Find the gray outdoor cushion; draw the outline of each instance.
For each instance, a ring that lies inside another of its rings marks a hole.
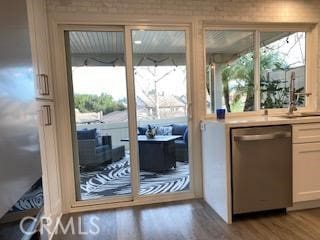
[[[172,135],[172,127],[170,126],[159,126],[161,127],[157,127],[156,130],[156,135],[163,135],[167,136],[168,135]]]
[[[172,135],[181,135],[183,136],[185,131],[187,127],[187,125],[177,124],[172,124]]]
[[[77,139],[80,140],[94,139],[96,138],[97,130],[95,127],[94,129],[88,130],[86,129],[82,130],[78,130],[77,133]]]

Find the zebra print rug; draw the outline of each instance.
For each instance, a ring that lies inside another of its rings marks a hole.
[[[81,199],[85,200],[98,198],[106,196],[123,195],[131,193],[130,162],[128,156],[123,159],[116,162],[89,172],[81,172],[80,182],[81,194]],[[164,173],[160,173],[141,171],[140,174],[140,194],[143,195],[172,192],[184,191],[189,189],[190,178],[189,173],[189,163],[177,162],[177,169],[172,169]]]
[[[90,171],[82,171],[80,175],[81,200],[93,199],[108,196],[131,194],[130,164],[129,157],[127,156],[121,160],[103,167],[102,166]],[[189,189],[189,184],[190,180],[189,173],[189,163],[177,162],[177,169],[172,169],[165,173],[158,173],[142,171],[140,173],[140,194],[143,195],[172,192],[184,191]],[[10,212],[17,212],[35,208],[41,208],[43,205],[43,193],[41,179],[29,190],[25,193],[9,211]]]
[[[13,212],[18,212],[31,209],[37,208],[41,208],[43,205],[43,197],[42,182],[40,178],[18,201],[12,207],[8,212],[10,213]]]

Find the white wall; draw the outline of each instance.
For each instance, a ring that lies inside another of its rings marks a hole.
[[[47,4],[47,9],[50,14],[77,14],[81,13],[92,14],[103,14],[109,17],[115,16],[117,18],[132,16],[138,19],[175,18],[182,17],[193,18],[193,22],[196,23],[200,20],[210,20],[215,24],[233,22],[237,24],[246,23],[272,22],[275,23],[319,23],[320,19],[320,5],[318,0],[227,0],[223,1],[215,0],[177,0],[173,1],[167,0],[120,0],[116,1],[112,0],[46,0]],[[204,116],[206,111],[205,107],[205,96],[199,103],[201,115]],[[201,36],[199,36],[198,49],[202,49],[202,43]],[[204,79],[204,72],[199,71],[200,80]],[[320,64],[318,60],[317,68],[318,73],[320,70]],[[317,60],[320,59],[320,54],[318,50]],[[204,67],[198,62],[200,70]],[[202,91],[204,97],[204,87],[198,91]],[[317,100],[320,104],[320,99]],[[204,85],[204,82],[200,85]]]
[[[56,17],[62,19],[64,16],[74,23],[91,23],[95,21],[102,24],[112,20],[125,23],[139,22],[154,23],[158,21],[165,25],[167,23],[181,23],[190,24],[190,28],[193,32],[191,46],[193,50],[190,60],[191,64],[190,68],[192,72],[191,76],[193,116],[192,137],[193,144],[192,154],[194,162],[193,170],[196,177],[194,185],[195,187],[195,195],[201,198],[202,194],[201,172],[202,170],[201,149],[200,148],[201,138],[199,126],[200,119],[204,119],[206,110],[205,105],[205,74],[203,62],[203,38],[202,40],[203,23],[219,24],[226,23],[246,24],[257,23],[279,23],[283,22],[290,23],[318,23],[320,20],[320,5],[318,0],[311,0],[307,1],[303,0],[227,0],[223,1],[215,0],[134,0],[46,0],[49,17],[53,19]],[[317,62],[316,69],[318,73],[320,69],[320,66]],[[317,54],[317,59],[320,60],[320,54]],[[318,52],[318,47],[314,50]],[[57,39],[56,35],[53,39]]]

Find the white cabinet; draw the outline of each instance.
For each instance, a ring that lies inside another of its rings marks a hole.
[[[202,135],[202,148],[203,170],[203,185],[204,199],[226,223],[232,223],[232,204],[231,200],[232,196],[231,191],[231,170],[229,130],[225,125],[219,122],[209,121],[205,121],[201,123]]]
[[[299,124],[293,125],[292,133],[293,137],[293,143],[303,143],[320,142],[320,123],[313,123],[311,124]]]
[[[45,204],[44,205],[45,215],[48,217],[54,217],[61,212],[61,200],[60,183],[59,168],[57,160],[58,158],[56,137],[55,128],[54,104],[50,101],[38,101],[39,117],[39,135],[41,150],[42,180],[43,184],[44,200]]]
[[[28,18],[30,33],[30,39],[32,52],[32,56],[34,68],[34,73],[36,82],[35,86],[36,96],[39,99],[53,100],[53,96],[53,92],[52,75],[50,69],[50,61],[49,40],[47,18],[45,0],[27,0],[28,12]]]
[[[39,136],[41,151],[42,177],[44,200],[44,209],[45,217],[50,217],[52,222],[49,228],[53,228],[55,223],[62,211],[62,198],[59,171],[59,162],[57,146],[56,133],[54,103],[54,96],[50,58],[49,37],[46,4],[46,0],[27,0],[28,16],[29,30],[34,71],[36,86],[36,97],[38,101],[39,123]]]
[[[314,124],[303,124],[293,125],[293,201],[297,202],[315,200],[320,200],[320,133],[320,124],[316,123]]]

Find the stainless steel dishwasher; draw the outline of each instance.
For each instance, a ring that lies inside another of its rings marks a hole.
[[[281,126],[272,126],[262,127],[242,128],[232,129],[231,133],[232,141],[232,180],[233,202],[233,214],[245,213],[284,208],[292,206],[292,150],[291,125],[283,125]]]

